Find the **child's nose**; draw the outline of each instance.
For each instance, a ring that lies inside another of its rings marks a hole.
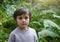
[[[25,21],[25,19],[22,19],[22,21]]]

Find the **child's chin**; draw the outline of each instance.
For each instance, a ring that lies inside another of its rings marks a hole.
[[[27,27],[28,26],[25,26],[21,27],[21,29],[23,29]]]

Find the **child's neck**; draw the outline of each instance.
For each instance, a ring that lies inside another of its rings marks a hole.
[[[23,28],[19,27],[21,30],[27,30],[29,28],[27,27]]]

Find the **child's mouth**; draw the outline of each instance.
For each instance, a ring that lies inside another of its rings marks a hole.
[[[21,24],[24,25],[28,25],[26,24]]]

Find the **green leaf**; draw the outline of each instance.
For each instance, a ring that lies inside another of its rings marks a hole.
[[[57,24],[50,20],[46,20],[48,19],[44,20],[44,28],[49,27],[56,27],[59,31],[60,29],[60,28]]]
[[[31,22],[34,24],[41,25],[39,22],[35,21]]]
[[[15,6],[17,5],[7,5],[6,8],[7,6],[6,13],[9,15],[7,16],[12,16],[12,15],[16,9]]]
[[[38,32],[39,38],[40,36],[45,37],[49,36],[52,37],[59,37],[60,39],[60,36],[57,34],[53,32],[46,29],[44,30],[43,30],[40,32]]]
[[[53,16],[59,19],[60,19],[60,16],[53,14]]]

